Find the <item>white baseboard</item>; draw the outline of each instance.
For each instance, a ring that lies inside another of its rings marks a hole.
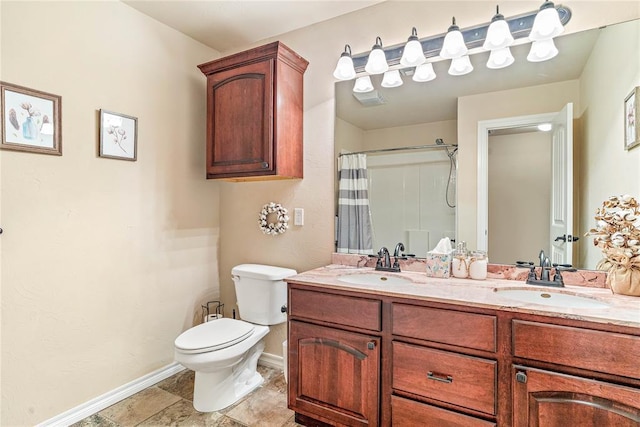
[[[38,427],[61,426],[68,426],[94,414],[163,380],[185,369],[183,366],[176,362],[175,362],[141,377],[93,399],[54,417],[39,424]]]
[[[259,364],[268,367],[276,369],[283,370],[284,366],[284,361],[283,357],[267,353],[262,353],[258,361]]]
[[[69,426],[143,390],[185,369],[183,366],[176,362],[175,362],[141,377],[115,389],[56,416],[37,425],[37,427],[58,427]],[[283,361],[283,357],[267,353],[263,353],[259,359],[258,363],[267,367],[282,370],[284,366]]]

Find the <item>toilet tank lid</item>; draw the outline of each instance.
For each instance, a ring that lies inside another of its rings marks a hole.
[[[296,270],[286,268],[267,265],[255,264],[242,264],[232,268],[232,275],[237,276],[244,277],[267,280],[280,280],[297,274]]]

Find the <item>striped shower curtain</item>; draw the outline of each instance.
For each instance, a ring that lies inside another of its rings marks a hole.
[[[339,178],[337,241],[337,253],[358,253],[373,254],[371,218],[369,204],[366,154],[350,154],[339,157]]]

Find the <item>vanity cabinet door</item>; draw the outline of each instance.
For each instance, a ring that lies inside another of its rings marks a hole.
[[[381,338],[297,321],[289,321],[289,328],[289,408],[299,413],[333,425],[356,426],[378,426],[380,343]]]
[[[514,365],[512,378],[513,396],[513,427],[565,427],[569,425],[584,427],[638,427],[640,423],[640,390],[633,388],[595,380]]]

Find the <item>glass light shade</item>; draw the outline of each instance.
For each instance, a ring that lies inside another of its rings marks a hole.
[[[531,62],[540,62],[548,60],[553,58],[558,54],[558,50],[555,46],[553,39],[548,39],[546,40],[534,41],[531,46],[530,51],[526,59]]]
[[[426,82],[435,79],[436,75],[434,71],[432,63],[426,63],[418,66],[415,70],[412,80],[418,82]]]
[[[504,47],[504,48],[492,50],[490,54],[489,59],[487,63],[487,67],[491,69],[498,69],[507,67],[515,62],[514,58],[511,52],[509,47]]]
[[[401,65],[409,67],[416,66],[423,64],[426,60],[423,51],[421,43],[416,39],[414,40],[409,40],[405,46],[403,52],[402,56],[400,61]]]
[[[340,58],[334,71],[333,75],[336,79],[343,80],[350,80],[355,78],[356,74],[351,56],[343,54]]]
[[[363,76],[357,78],[355,83],[354,85],[353,92],[364,93],[369,92],[374,90],[374,88],[371,81],[370,76]]]
[[[377,45],[372,49],[369,55],[367,62],[365,66],[365,71],[370,74],[381,74],[387,71],[389,67],[387,63],[385,54],[382,48]]]
[[[462,56],[466,55],[468,50],[464,42],[462,34],[459,30],[450,30],[446,35],[443,44],[443,46],[440,52],[440,56],[443,58],[448,59],[458,58]]]
[[[464,55],[464,56],[457,58],[452,59],[450,67],[448,71],[449,75],[458,76],[467,74],[473,71],[473,67],[471,63],[468,55]]]
[[[392,70],[384,73],[384,76],[381,85],[382,87],[391,88],[401,86],[403,83],[402,79],[400,75],[399,70]]]
[[[563,32],[564,28],[561,22],[557,11],[551,1],[546,1],[541,7],[535,18],[531,31],[528,38],[533,41],[538,41],[555,37]]]
[[[503,19],[497,19],[491,23],[488,29],[486,38],[483,47],[486,50],[491,50],[503,48],[511,45],[515,41],[511,33],[507,22]]]

